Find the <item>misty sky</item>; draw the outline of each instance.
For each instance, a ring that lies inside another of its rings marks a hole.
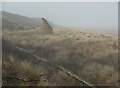
[[[24,16],[35,17],[44,17],[51,21],[52,22],[56,24],[68,26],[73,27],[87,28],[91,29],[100,30],[117,30],[117,26],[118,20],[117,22],[118,16],[118,7],[117,2],[73,2],[75,3],[71,2],[46,2],[31,2],[4,2],[3,5],[2,9],[9,12],[14,13],[16,13]]]

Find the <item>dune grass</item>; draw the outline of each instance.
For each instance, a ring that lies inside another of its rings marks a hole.
[[[11,42],[15,45],[25,49],[26,50],[42,58],[44,58],[49,61],[53,62],[53,64],[57,64],[62,66],[90,83],[97,86],[117,86],[118,82],[118,42],[117,38],[109,36],[104,35],[99,33],[88,32],[73,30],[55,30],[53,35],[44,35],[40,34],[39,30],[26,30],[22,31],[3,31],[3,38]],[[45,70],[41,70],[42,68],[32,66],[32,64],[27,62],[25,62],[21,61],[19,67],[17,67],[15,63],[15,68],[23,69],[22,72],[26,72],[24,73],[26,74],[20,74],[24,77],[25,76],[23,75],[28,74],[33,76],[42,73],[40,72]],[[55,72],[54,75],[56,78],[55,80],[54,78],[54,83],[48,83],[48,85],[60,85],[64,82],[64,84],[63,85],[71,85],[69,81],[70,79],[69,77],[63,76],[66,74],[62,74],[62,79],[59,73],[57,76]],[[52,81],[53,79],[52,77],[50,81]],[[67,80],[69,80],[66,82],[63,81]],[[59,82],[57,81],[59,78]],[[40,69],[41,71],[37,70]]]

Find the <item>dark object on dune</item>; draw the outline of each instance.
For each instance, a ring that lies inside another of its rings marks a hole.
[[[49,24],[45,18],[41,18],[41,25],[40,32],[43,34],[53,34],[53,29],[51,25]]]

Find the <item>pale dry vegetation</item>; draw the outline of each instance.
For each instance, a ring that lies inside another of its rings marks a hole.
[[[25,30],[24,31],[3,31],[3,37],[5,40],[11,42],[13,45],[21,48],[24,49],[39,57],[43,58],[56,65],[63,66],[64,68],[77,75],[82,79],[90,83],[91,85],[95,85],[95,86],[117,86],[118,83],[118,41],[117,38],[108,36],[98,33],[79,31],[78,30],[59,30],[56,29],[53,35],[42,35],[42,34],[40,34],[39,30],[29,30],[29,31]],[[44,85],[69,85],[73,86],[73,85],[76,85],[77,82],[76,83],[72,81],[71,83],[71,78],[65,75],[64,73],[58,72],[57,73],[54,71],[53,67],[50,68],[50,66],[48,64],[37,65],[40,64],[39,62],[37,63],[36,59],[32,58],[29,57],[29,55],[26,56],[26,54],[24,55],[24,54],[21,55],[20,53],[17,52],[15,53],[12,52],[11,53],[3,54],[4,56],[8,56],[3,58],[3,64],[5,67],[6,74],[4,72],[3,76],[9,75],[8,76],[15,74],[18,76],[26,77],[26,74],[28,78],[25,79],[28,79],[30,75],[30,77],[33,77],[42,73],[45,71],[45,72],[48,72],[51,71],[52,68],[52,74],[50,78],[49,77],[46,80],[49,80],[49,82],[47,82],[47,84]],[[18,63],[14,63],[12,65],[15,65],[12,67],[12,69],[10,68],[9,73],[6,66],[8,66],[9,67],[9,65],[11,62],[14,62],[14,58],[13,61],[11,61],[12,59],[10,59],[11,58],[11,53],[14,56],[15,59],[17,57],[16,61],[17,60]],[[37,83],[35,85],[43,85],[43,84],[41,84],[43,81],[40,81],[40,83]],[[10,63],[9,64],[7,60],[8,58],[10,59]],[[20,73],[18,73],[14,71],[18,70],[18,71],[21,71]],[[12,69],[16,69],[16,70],[12,71]],[[2,48],[6,50],[7,48]],[[3,44],[3,46],[6,46]],[[30,60],[30,62],[27,61]],[[34,62],[31,62],[34,61]],[[6,80],[3,80],[6,81]]]

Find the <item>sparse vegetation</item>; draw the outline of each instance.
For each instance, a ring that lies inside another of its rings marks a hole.
[[[0,21],[2,18],[2,30],[12,30],[10,31],[18,29],[16,30],[23,30],[35,28],[34,29],[37,27],[39,27],[40,20],[39,22],[39,20],[35,18],[31,18],[23,16],[16,14],[11,13],[4,11],[0,11],[0,15],[3,15],[0,17]]]

